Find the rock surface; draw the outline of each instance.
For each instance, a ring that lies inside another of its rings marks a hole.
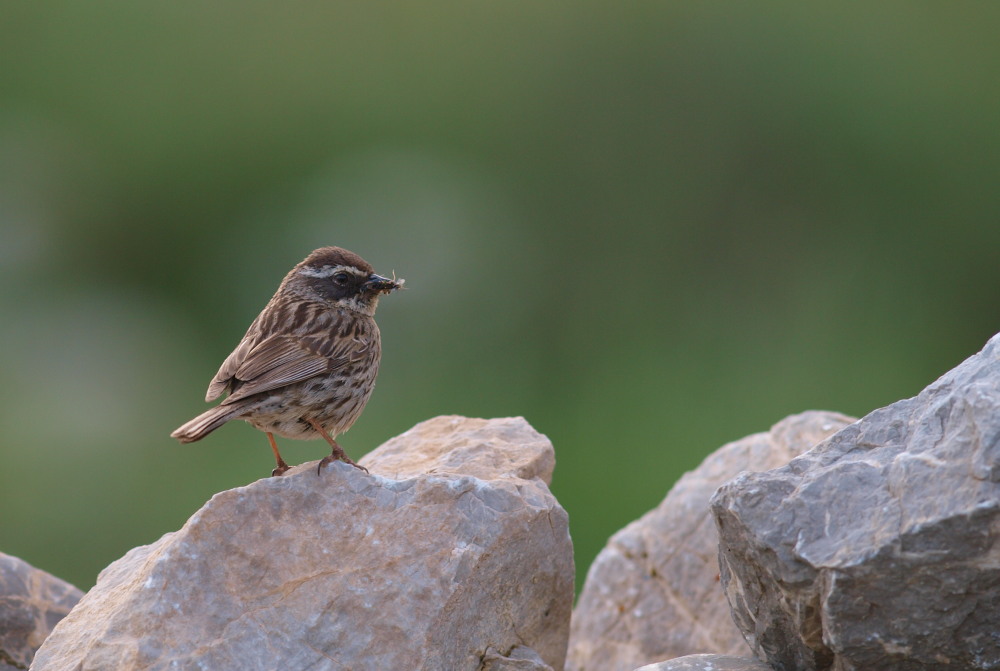
[[[171,669],[309,670],[376,669],[478,669],[540,671],[563,668],[573,591],[573,563],[567,516],[546,487],[554,461],[551,443],[520,418],[491,420],[440,417],[421,424],[363,458],[372,475],[341,463],[331,464],[317,477],[314,463],[294,468],[285,475],[217,494],[180,529],[151,545],[136,548],[102,572],[95,587],[51,635],[36,657],[32,670],[115,671]]]
[[[667,661],[644,666],[635,671],[772,671],[771,667],[752,657],[731,656],[711,654],[696,654],[677,658]]]
[[[741,633],[734,623],[718,579],[718,537],[709,509],[709,499],[721,484],[745,470],[766,470],[780,466],[856,420],[840,414],[814,411],[788,417],[767,432],[755,434],[719,448],[696,469],[684,475],[658,507],[614,535],[591,567],[573,615],[567,668],[577,671],[630,671],[643,664],[700,652],[751,654]]]
[[[712,501],[720,531],[723,580],[735,617],[759,657],[765,657],[776,670],[837,669],[1000,669],[1000,443],[1000,335],[980,351],[916,396],[876,411],[778,470],[740,476],[722,488]]]
[[[15,557],[0,552],[0,671],[10,671],[27,669],[39,647],[57,623],[64,618],[83,596],[83,592],[72,585]]]

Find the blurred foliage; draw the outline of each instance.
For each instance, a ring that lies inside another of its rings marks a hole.
[[[997,329],[1000,142],[1000,5],[993,3],[672,3],[556,2],[453,3],[73,2],[6,2],[0,29],[0,424],[4,435],[0,547],[87,589],[108,562],[182,524],[213,493],[266,476],[273,465],[265,438],[244,424],[228,425],[201,443],[180,447],[167,433],[202,409],[206,383],[290,267],[318,245],[340,244],[408,280],[409,291],[383,299],[379,316],[385,351],[380,382],[366,413],[342,443],[356,457],[427,417],[448,413],[481,416],[523,415],[556,444],[558,464],[553,489],[570,514],[580,580],[609,535],[659,502],[680,475],[721,444],[764,429],[790,413],[818,407],[859,415],[911,395],[979,348]],[[322,457],[323,444],[283,442],[291,463]]]

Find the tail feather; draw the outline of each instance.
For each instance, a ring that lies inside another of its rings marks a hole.
[[[199,440],[225,423],[242,413],[243,408],[230,406],[220,405],[205,412],[184,424],[171,433],[171,437],[175,438],[182,443],[189,443]]]

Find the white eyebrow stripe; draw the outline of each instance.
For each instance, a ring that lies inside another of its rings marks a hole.
[[[331,266],[327,265],[320,268],[314,268],[306,266],[299,270],[300,275],[317,278],[328,278],[339,272],[346,272],[358,277],[367,277],[355,267],[342,265]]]

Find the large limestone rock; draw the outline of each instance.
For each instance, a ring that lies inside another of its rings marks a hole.
[[[422,423],[364,458],[371,475],[342,463],[332,464],[318,477],[313,462],[283,475],[217,494],[179,530],[148,546],[136,548],[102,572],[95,587],[54,631],[36,657],[33,671],[115,671],[174,669],[306,670],[379,669],[477,669],[538,671],[563,668],[573,590],[573,568],[567,516],[547,488],[554,461],[551,443],[520,418],[489,420],[442,417]]]
[[[723,487],[712,502],[720,530],[723,581],[736,618],[757,653],[778,670],[1000,669],[1000,335],[980,351],[916,396],[876,411],[777,471],[742,475]]]
[[[696,469],[682,477],[659,506],[614,535],[593,563],[573,615],[567,667],[576,671],[631,671],[642,664],[698,653],[751,654],[733,620],[718,578],[718,537],[709,509],[709,499],[720,485],[743,470],[766,470],[780,466],[855,420],[836,413],[813,411],[787,417],[767,432],[755,434],[719,448]]]
[[[72,585],[13,556],[0,553],[0,671],[10,671],[27,669],[39,647],[59,620],[66,616],[84,594]]]

